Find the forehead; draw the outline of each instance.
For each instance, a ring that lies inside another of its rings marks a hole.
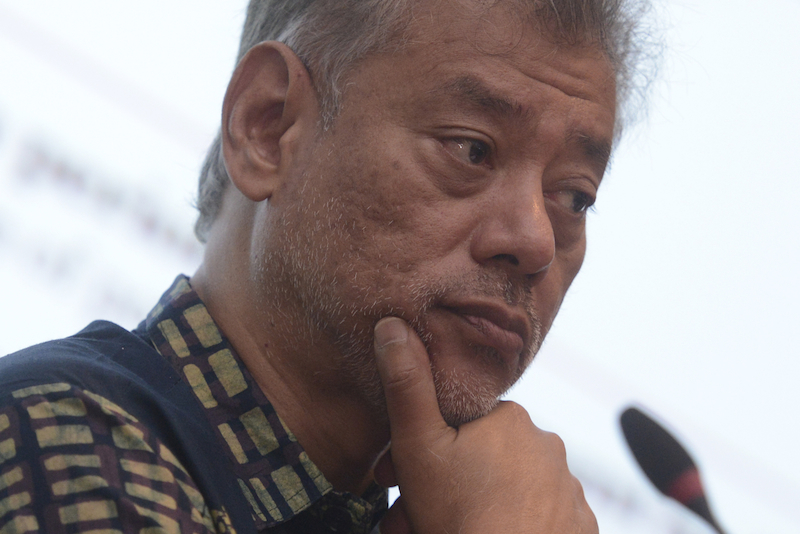
[[[573,113],[578,123],[568,126],[566,134],[581,142],[587,151],[602,155],[610,150],[616,104],[615,75],[600,45],[565,46],[553,42],[538,23],[520,13],[516,1],[442,0],[433,2],[419,2],[403,39],[403,45],[390,52],[375,55],[363,61],[346,93],[353,89],[357,97],[380,95],[388,110],[407,115],[412,107],[420,116],[451,112],[490,116],[499,121],[513,122],[515,127],[528,127],[554,103],[567,104],[559,107],[559,113]]]
[[[528,61],[530,66],[540,70],[558,70],[564,75],[578,79],[590,77],[600,62],[605,71],[590,82],[603,85],[602,89],[615,93],[615,76],[602,45],[591,35],[569,37],[570,42],[564,42],[565,37],[556,37],[556,33],[548,30],[551,23],[537,18],[533,6],[539,2],[531,0],[424,0],[417,3],[417,9],[406,28],[399,51],[421,52],[433,60],[445,61],[461,59],[476,59],[481,55],[518,63]]]

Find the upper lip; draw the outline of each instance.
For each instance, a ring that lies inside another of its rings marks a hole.
[[[526,314],[520,311],[511,308],[504,303],[498,303],[491,300],[481,300],[458,303],[448,303],[444,305],[445,308],[460,315],[467,315],[482,318],[492,322],[502,329],[515,333],[521,337],[525,347],[530,345],[532,334],[532,327]]]

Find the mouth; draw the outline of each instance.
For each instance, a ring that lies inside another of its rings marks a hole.
[[[444,306],[445,310],[457,316],[466,330],[467,338],[475,344],[493,348],[502,355],[505,360],[514,367],[518,365],[521,354],[530,341],[531,335],[527,317],[523,314],[502,305],[491,302],[475,302],[455,305]]]

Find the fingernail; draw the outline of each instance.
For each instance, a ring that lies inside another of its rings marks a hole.
[[[375,338],[375,347],[379,350],[390,344],[399,343],[405,343],[408,336],[408,328],[402,319],[395,317],[387,317],[380,320],[376,325],[374,330]]]

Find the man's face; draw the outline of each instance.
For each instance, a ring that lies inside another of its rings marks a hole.
[[[585,211],[595,198],[607,161],[614,123],[615,101],[614,76],[604,56],[595,48],[556,47],[499,6],[477,16],[464,2],[437,2],[413,24],[410,43],[402,52],[373,56],[363,61],[348,79],[340,114],[331,130],[321,134],[303,167],[272,196],[269,235],[259,260],[266,284],[297,304],[311,330],[334,342],[343,355],[333,363],[341,372],[342,387],[356,391],[379,408],[382,396],[372,351],[372,328],[379,318],[392,314],[408,320],[426,343],[444,418],[454,426],[487,413],[530,364],[582,262],[585,249]]]

